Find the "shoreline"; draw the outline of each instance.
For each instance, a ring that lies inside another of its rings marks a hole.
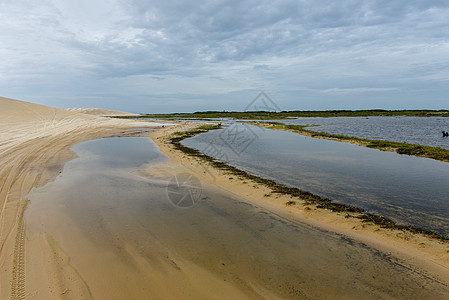
[[[199,158],[192,157],[175,149],[170,143],[170,137],[174,132],[191,130],[202,125],[200,123],[185,123],[181,125],[152,132],[150,136],[160,148],[172,161],[186,165],[188,170],[203,182],[217,186],[224,190],[230,191],[250,203],[255,204],[293,220],[298,220],[326,230],[342,234],[350,237],[393,255],[404,258],[413,265],[435,275],[442,281],[449,285],[449,247],[447,243],[418,234],[400,230],[383,228],[377,225],[366,223],[354,218],[346,218],[344,214],[318,208],[314,205],[302,203],[292,206],[286,205],[287,202],[297,198],[286,195],[281,195],[274,193],[267,187],[259,183],[242,181],[235,178],[226,171],[215,168],[205,161]]]
[[[142,121],[114,120],[68,112],[18,101],[15,107],[19,115],[0,124],[0,129],[6,129],[0,137],[0,177],[3,181],[0,192],[0,198],[2,206],[0,239],[1,245],[0,258],[3,274],[0,281],[0,297],[5,298],[37,297],[48,299],[92,297],[92,287],[98,288],[100,270],[88,264],[96,259],[104,259],[104,253],[95,248],[77,228],[71,228],[71,222],[60,215],[53,221],[62,227],[63,236],[57,237],[39,229],[39,219],[34,219],[38,227],[31,228],[23,216],[28,201],[26,197],[32,188],[42,186],[54,180],[62,171],[66,163],[77,156],[70,150],[73,145],[85,141],[110,137],[140,135],[150,136],[162,152],[171,159],[167,162],[153,166],[148,170],[141,170],[132,172],[143,177],[147,174],[153,176],[184,172],[193,173],[203,184],[213,186],[222,191],[234,195],[243,201],[265,209],[272,213],[297,223],[305,224],[349,237],[383,251],[387,255],[401,258],[404,267],[420,275],[449,286],[449,247],[436,240],[386,229],[380,229],[373,225],[363,224],[358,220],[346,219],[344,215],[315,208],[313,205],[284,205],[293,198],[287,195],[271,194],[268,188],[250,181],[242,182],[225,171],[216,169],[204,164],[201,160],[190,157],[176,150],[167,142],[170,134],[177,131],[193,129],[201,124],[188,122],[179,122],[174,126],[168,126],[149,132],[145,130],[128,130],[142,127],[150,123]],[[160,257],[162,265],[168,268],[175,262],[185,271],[181,274],[174,270],[170,274],[176,277],[177,282],[165,282],[158,272],[154,272],[148,262],[131,248],[125,248],[127,252],[145,276],[135,282],[117,281],[115,289],[125,293],[129,283],[137,289],[144,284],[150,284],[161,299],[175,292],[179,294],[200,291],[213,296],[219,286],[226,289],[229,293],[237,295],[240,291],[235,285],[223,282],[212,273],[195,265],[174,253],[169,252],[169,260],[164,254]],[[84,249],[82,245],[87,245],[81,256],[71,257],[70,248],[61,247],[67,242],[75,243],[75,248]],[[80,262],[91,270],[86,273],[79,273],[76,267]],[[119,261],[118,271],[135,273],[125,265],[121,271]],[[29,114],[24,112],[23,106],[29,107]],[[145,283],[144,278],[151,278],[152,282]],[[137,296],[140,291],[134,290],[132,295]],[[161,289],[161,283],[170,289]],[[162,124],[151,124],[160,128]],[[181,281],[184,286],[177,286]]]

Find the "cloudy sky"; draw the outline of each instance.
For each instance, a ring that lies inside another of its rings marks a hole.
[[[295,0],[212,0],[208,1],[178,0],[39,0],[0,0],[0,95],[57,107],[102,107],[133,112],[163,112],[213,110],[243,110],[262,90],[283,110],[387,108],[427,108],[434,109],[449,108],[449,1],[445,0]]]

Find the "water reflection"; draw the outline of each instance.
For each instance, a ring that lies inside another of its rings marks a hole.
[[[269,130],[241,124],[233,124],[240,128],[238,139],[224,139],[226,128],[209,132],[183,141],[184,145],[195,148],[260,176],[309,191],[342,203],[354,205],[365,209],[370,212],[387,216],[400,223],[418,226],[445,234],[449,234],[449,195],[448,191],[449,175],[449,164],[429,159],[406,156],[333,141],[311,138],[288,132]],[[235,149],[242,149],[237,141],[252,141],[248,146],[236,155]],[[210,152],[211,145],[221,151]]]

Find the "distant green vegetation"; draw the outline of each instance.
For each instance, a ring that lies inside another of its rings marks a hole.
[[[189,131],[179,132],[175,132],[170,138],[170,143],[178,150],[186,154],[200,159],[208,163],[214,167],[225,171],[244,180],[249,180],[264,185],[272,190],[273,193],[286,194],[303,200],[305,204],[312,204],[319,208],[321,208],[336,212],[343,212],[347,213],[347,217],[353,217],[361,219],[364,222],[368,222],[376,224],[383,228],[398,229],[426,235],[432,238],[435,238],[445,242],[449,241],[449,237],[440,234],[434,231],[426,230],[417,227],[397,224],[393,221],[385,217],[372,214],[366,212],[362,209],[357,207],[333,202],[329,199],[294,187],[290,187],[277,183],[273,180],[267,179],[254,175],[230,165],[225,162],[220,161],[195,149],[182,145],[180,141],[208,131],[221,128],[221,125],[205,125]],[[291,206],[296,205],[295,200],[288,200],[285,205]]]
[[[190,113],[155,114],[142,114],[139,118],[179,119],[198,119],[202,120],[214,118],[231,118],[247,120],[250,119],[256,120],[281,119],[299,117],[355,117],[378,116],[409,116],[430,117],[434,116],[445,117],[449,117],[449,110],[390,110],[375,109],[371,110],[337,110],[315,111],[285,111],[279,112],[257,111],[238,112],[216,111],[209,111]],[[136,118],[132,116],[118,116],[115,118]]]
[[[381,150],[392,151],[402,154],[431,158],[436,160],[445,161],[449,161],[449,150],[439,147],[435,147],[420,145],[404,143],[379,140],[373,140],[363,139],[351,136],[331,134],[323,132],[315,132],[304,128],[311,126],[309,125],[288,125],[283,123],[273,122],[251,122],[251,124],[260,125],[267,128],[285,130],[296,132],[300,134],[315,137],[331,139],[346,142],[353,142],[367,147]]]

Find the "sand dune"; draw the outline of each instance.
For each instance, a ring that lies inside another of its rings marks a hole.
[[[32,188],[44,185],[61,171],[64,163],[74,157],[69,148],[74,144],[85,140],[117,134],[128,128],[137,127],[160,127],[162,124],[156,123],[109,119],[6,98],[0,98],[0,245],[0,264],[2,268],[2,275],[0,281],[0,299],[6,299],[10,297],[19,299],[25,289],[25,227],[21,216],[27,204],[26,196]],[[39,276],[40,270],[27,270],[27,276]]]

